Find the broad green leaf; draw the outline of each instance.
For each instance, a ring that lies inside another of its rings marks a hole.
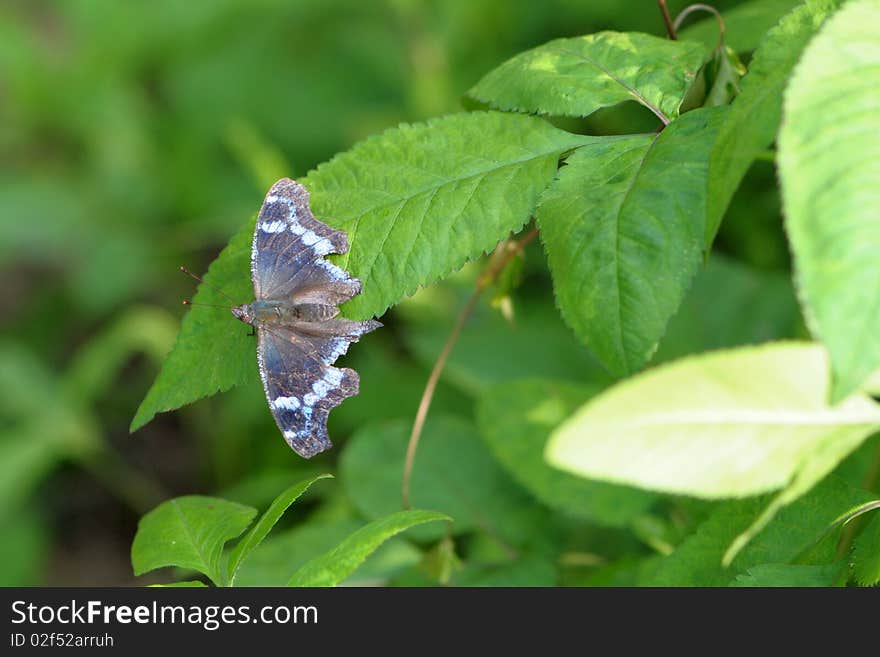
[[[193,495],[175,498],[164,502],[141,518],[132,546],[131,555],[134,574],[139,575],[164,566],[175,566],[195,570],[207,576],[217,585],[225,585],[227,581],[225,563],[222,557],[223,547],[227,541],[240,535],[250,524],[257,511],[253,508],[217,498]]]
[[[711,152],[708,181],[709,195],[705,237],[707,249],[713,241],[731,199],[757,154],[770,146],[775,139],[780,121],[783,89],[791,71],[805,46],[837,4],[836,0],[812,0],[798,7],[785,16],[763,39],[750,63],[748,72],[741,82],[741,91],[732,104],[718,132]]]
[[[880,582],[880,512],[874,512],[870,520],[855,539],[852,552],[853,578],[859,584],[865,586],[872,586]]]
[[[448,514],[455,520],[450,528],[455,534],[479,529],[504,542],[527,543],[540,537],[531,535],[544,513],[500,468],[472,425],[455,417],[430,414],[426,423],[415,460],[411,483],[411,505],[421,508],[433,508]],[[373,519],[384,517],[401,507],[401,482],[406,447],[411,428],[411,419],[366,425],[350,439],[341,455],[339,475],[353,504],[367,517]],[[425,527],[413,534],[421,539],[439,538],[447,528]]]
[[[248,381],[258,381],[254,338],[248,336],[249,330],[224,309],[193,306],[185,315],[178,336],[159,373],[133,418],[130,429],[134,431],[148,423],[158,413],[174,409]],[[229,306],[229,301],[216,292],[215,288],[222,290],[233,299],[247,302],[254,296],[250,279],[250,251],[254,225],[253,219],[235,236],[212,264],[204,277],[206,285],[200,285],[193,302]]]
[[[575,38],[557,39],[515,56],[488,74],[467,93],[470,97],[497,109],[564,116],[586,116],[601,108],[627,101],[636,101],[651,110],[666,123],[677,115],[679,107],[705,56],[706,50],[701,44],[685,41],[675,41],[639,33],[622,33],[606,31]]]
[[[390,538],[403,531],[417,525],[440,520],[451,521],[450,517],[440,513],[418,510],[405,510],[374,521],[353,533],[335,548],[305,564],[292,575],[287,585],[301,587],[336,586],[354,572],[379,546]]]
[[[619,377],[638,370],[651,358],[671,316],[676,312],[703,258],[709,149],[719,121],[724,118],[727,108],[710,108],[687,113],[656,136],[596,137],[568,158],[565,166],[541,199],[537,217],[553,277],[557,301],[564,319],[610,371]]]
[[[746,572],[737,576],[730,586],[737,587],[827,587],[833,586],[844,568],[841,562],[821,565],[779,564],[763,564],[752,567]]]
[[[880,365],[880,257],[880,114],[880,0],[853,0],[828,21],[806,49],[786,89],[784,119],[780,133],[778,160],[787,230],[793,250],[796,278],[811,331],[829,347],[832,370],[831,400],[838,401],[857,389]]]
[[[583,476],[706,498],[720,498],[755,494],[787,486],[784,504],[805,491],[880,426],[880,407],[866,397],[854,396],[834,408],[826,403],[825,351],[817,344],[791,342],[721,351],[684,359],[658,367],[614,387],[589,402],[553,434],[547,449],[548,461],[560,468]]]
[[[730,259],[719,253],[712,253],[708,263],[697,275],[679,310],[670,321],[653,361],[657,363],[705,351],[797,337],[803,335],[802,321],[791,278],[786,274],[758,269]]]
[[[771,28],[789,11],[800,4],[801,0],[750,0],[722,12],[725,25],[724,43],[737,52],[746,52],[754,50],[758,45],[765,32]],[[702,20],[687,19],[695,21],[677,32],[679,39],[686,40],[699,41],[709,48],[717,46],[719,39],[719,26],[715,17],[708,13],[699,13],[692,16],[703,16]]]
[[[363,292],[344,306],[344,312],[355,319],[381,315],[391,304],[446,275],[493,248],[497,242],[528,222],[541,192],[553,178],[561,155],[585,142],[588,138],[559,130],[539,118],[496,112],[476,112],[450,115],[421,124],[404,125],[368,139],[317,168],[301,181],[310,190],[312,207],[317,217],[347,232],[352,250],[334,260],[363,282]]]
[[[802,497],[783,509],[738,553],[729,566],[722,565],[723,556],[736,536],[751,525],[767,504],[768,496],[724,502],[709,517],[668,556],[661,560],[656,571],[642,583],[651,586],[726,586],[739,574],[761,564],[803,562],[801,555],[814,549],[840,514],[855,505],[871,499],[868,493],[852,487],[836,477],[830,476]],[[836,541],[823,542],[808,564],[827,563],[835,559]]]
[[[564,383],[538,380],[522,380],[492,387],[481,399],[478,408],[478,424],[485,439],[500,464],[525,488],[551,508],[604,525],[624,527],[653,503],[655,496],[642,490],[588,480],[553,469],[544,462],[543,453],[549,433],[598,390]]]
[[[312,484],[321,479],[332,478],[331,474],[322,474],[315,477],[301,481],[288,488],[278,496],[251,529],[236,545],[229,554],[228,563],[228,581],[234,585],[236,574],[242,563],[263,540],[286,511],[299,497],[305,493]]]
[[[286,531],[274,532],[256,549],[242,565],[236,578],[236,586],[280,586],[287,582],[291,574],[316,556],[332,549],[348,536],[363,526],[363,519],[347,516],[324,520],[313,518]],[[404,569],[419,563],[420,552],[401,537],[396,537],[384,543],[357,572],[347,579],[344,584],[380,583]]]

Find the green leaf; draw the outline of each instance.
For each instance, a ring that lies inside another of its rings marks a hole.
[[[425,424],[413,470],[411,484],[411,502],[414,507],[439,509],[455,519],[450,531],[457,534],[478,528],[503,541],[522,543],[536,539],[532,534],[542,512],[498,465],[472,425],[455,417],[431,414]],[[340,477],[353,504],[370,519],[382,518],[401,507],[401,479],[411,420],[366,425],[350,439],[341,456]],[[444,533],[438,528],[426,527],[414,535],[423,540],[438,538]]]
[[[329,519],[312,518],[285,531],[275,532],[257,548],[241,567],[236,578],[236,586],[277,586],[285,584],[292,573],[316,556],[332,549],[349,535],[363,526],[363,519],[346,516]],[[405,568],[413,566],[419,562],[420,552],[400,536],[384,543],[358,571],[343,583],[356,585],[381,582]]]
[[[543,555],[523,555],[509,563],[490,565],[469,565],[456,574],[452,582],[453,586],[481,587],[549,587],[558,585],[559,573],[555,561],[550,557]]]
[[[741,82],[741,91],[732,104],[717,134],[711,153],[708,181],[709,195],[705,237],[707,250],[713,241],[725,212],[733,195],[758,153],[768,148],[775,139],[780,121],[783,88],[804,47],[837,3],[833,0],[815,0],[801,5],[787,15],[765,36],[750,63],[748,72]]]
[[[234,584],[236,574],[242,563],[263,540],[285,512],[312,484],[321,479],[332,478],[332,474],[322,474],[315,477],[301,481],[288,488],[278,496],[251,529],[236,545],[229,554],[228,563],[228,580],[230,584]]]
[[[880,178],[880,32],[880,3],[876,0],[855,0],[846,4],[808,45],[786,89],[784,119],[779,138],[779,167],[787,230],[792,247],[799,290],[811,331],[829,347],[832,369],[831,401],[838,401],[857,389],[880,365],[880,307],[877,292],[880,287],[880,193],[876,184]]]
[[[713,108],[690,111],[656,136],[597,137],[570,156],[559,175],[541,199],[537,217],[553,277],[557,301],[564,319],[611,372],[620,376],[639,370],[651,357],[671,315],[677,310],[703,258],[709,150],[716,127],[728,108]]]
[[[819,345],[791,342],[721,351],[689,358],[658,367],[614,387],[588,403],[553,434],[547,449],[548,460],[559,468],[584,476],[706,498],[719,498],[755,494],[787,486],[784,504],[805,491],[880,426],[880,406],[865,397],[855,396],[833,408],[826,402],[825,352]]]
[[[250,524],[256,513],[256,509],[217,498],[193,495],[180,497],[164,502],[141,518],[132,546],[131,557],[135,576],[161,567],[174,566],[195,570],[207,576],[217,585],[225,585],[227,581],[224,561],[222,557],[223,546],[227,541],[240,535]]]
[[[855,539],[852,553],[853,577],[858,584],[865,586],[872,586],[880,582],[880,512],[874,512],[871,519]]]
[[[440,520],[451,521],[450,517],[440,513],[418,510],[399,511],[372,522],[352,534],[335,548],[305,564],[292,575],[287,585],[301,587],[336,586],[350,575],[383,543],[395,535],[413,526]]]
[[[722,559],[733,539],[754,522],[766,505],[768,497],[764,496],[723,503],[690,535],[668,556],[661,560],[655,573],[642,583],[651,586],[726,586],[739,574],[761,564],[802,562],[801,555],[813,549],[842,512],[870,499],[870,495],[837,478],[831,475],[805,495],[780,511],[733,560],[726,568],[722,563]],[[825,542],[808,563],[813,564],[828,563],[835,558],[836,542]]]
[[[737,576],[730,586],[741,587],[829,587],[834,585],[843,568],[844,563],[833,563],[821,565],[778,564],[762,564],[751,568],[745,573]]]
[[[421,124],[403,125],[366,140],[317,168],[301,181],[310,191],[314,215],[348,234],[352,250],[333,260],[363,281],[363,292],[344,306],[345,314],[356,319],[382,314],[391,304],[461,267],[464,263],[485,253],[508,234],[521,228],[530,218],[540,194],[553,177],[561,154],[585,142],[587,138],[562,131],[539,118],[493,112],[454,114]]]
[[[876,370],[873,374],[869,376],[863,388],[865,393],[875,397],[880,397],[880,370]]]
[[[684,41],[674,41],[640,33],[620,33],[607,31],[575,38],[557,39],[515,56],[485,76],[467,95],[496,109],[564,116],[584,117],[599,109],[627,101],[638,102],[652,111],[666,123],[677,115],[679,107],[703,60],[706,50],[701,44]]]
[[[789,11],[800,4],[801,0],[750,0],[724,11],[723,18],[725,25],[725,44],[737,52],[746,52],[754,50],[758,45],[765,32],[771,28]],[[719,26],[715,17],[710,14],[700,14],[706,17],[678,31],[678,39],[698,41],[702,43],[708,48],[713,48],[719,44]]]
[[[646,510],[655,501],[655,496],[640,490],[585,479],[553,469],[544,462],[543,451],[550,432],[598,390],[564,383],[538,380],[523,380],[495,386],[481,399],[478,408],[478,424],[485,439],[499,462],[522,486],[551,508],[604,525],[623,527]]]
[[[134,431],[148,423],[158,413],[174,409],[248,381],[257,381],[257,371],[254,339],[248,336],[248,328],[238,322],[230,313],[220,309],[193,306],[185,316],[176,340],[157,377],[138,409],[129,429]],[[253,219],[235,236],[212,264],[204,278],[206,285],[201,285],[193,299],[194,303],[229,305],[229,301],[217,293],[215,289],[224,290],[231,298],[245,302],[254,297],[250,278],[250,251],[254,225]]]

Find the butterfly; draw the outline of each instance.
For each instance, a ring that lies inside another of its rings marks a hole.
[[[287,443],[301,456],[309,458],[332,447],[326,424],[329,412],[347,398],[359,393],[359,376],[353,369],[333,367],[333,363],[362,335],[382,326],[377,320],[355,321],[339,317],[338,306],[361,292],[361,282],[323,257],[329,254],[344,254],[350,249],[345,232],[333,229],[314,217],[309,206],[309,191],[297,182],[284,177],[270,188],[259,213],[252,242],[251,269],[255,301],[231,308],[235,318],[254,326],[257,337],[257,357],[260,375],[270,410]]]

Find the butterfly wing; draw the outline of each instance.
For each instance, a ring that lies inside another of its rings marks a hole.
[[[274,326],[270,329],[265,327],[258,328],[258,361],[260,373],[270,410],[286,441],[301,456],[308,458],[332,447],[327,431],[326,422],[330,411],[345,399],[359,392],[359,376],[353,369],[332,367],[328,362],[330,353],[338,349],[338,344],[328,342],[317,350],[315,342],[304,338],[289,328]]]
[[[289,298],[293,289],[308,282],[327,284],[346,300],[360,291],[360,283],[341,269],[322,259],[329,253],[341,254],[348,251],[349,245],[345,232],[335,230],[316,219],[309,208],[309,193],[303,186],[292,180],[285,178],[275,183],[270,189],[261,208],[255,229],[252,247],[251,270],[256,300]]]

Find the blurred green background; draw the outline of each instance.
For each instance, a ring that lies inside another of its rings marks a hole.
[[[656,3],[606,0],[244,0],[121,2],[116,0],[0,1],[0,275],[0,585],[132,585],[129,549],[139,516],[164,498],[186,493],[214,494],[261,506],[298,477],[335,468],[339,449],[308,463],[296,458],[276,432],[260,389],[238,389],[160,418],[130,437],[127,427],[171,343],[194,283],[177,272],[179,263],[202,272],[234,232],[255,213],[269,184],[281,176],[296,177],[371,133],[461,109],[461,96],[480,77],[512,54],[554,38],[611,29],[664,33]],[[473,399],[491,382],[522,376],[582,377],[585,369],[606,380],[556,316],[540,248],[533,244],[527,255],[522,288],[516,294],[514,331],[487,302],[479,308],[448,368],[431,412],[473,416]],[[423,292],[385,316],[386,328],[359,345],[346,362],[362,371],[362,393],[333,412],[330,429],[337,445],[367,420],[412,420],[425,379],[464,297],[470,270]],[[771,164],[757,164],[719,237],[719,248],[737,260],[712,271],[713,285],[735,284],[743,305],[770,289],[773,325],[751,331],[769,337],[796,332],[799,320],[784,271],[788,267]],[[307,543],[309,527],[333,527],[334,537],[362,524],[341,486],[332,481],[306,502],[310,523],[296,540]],[[729,324],[723,317],[703,332],[686,322],[664,343],[661,358],[722,343]],[[411,563],[413,556],[401,542],[367,571],[382,581],[382,563]],[[690,310],[714,303],[713,289],[698,286]],[[619,114],[595,119],[589,129],[616,132]],[[245,330],[230,318],[230,330]],[[673,12],[687,3],[669,2]]]

